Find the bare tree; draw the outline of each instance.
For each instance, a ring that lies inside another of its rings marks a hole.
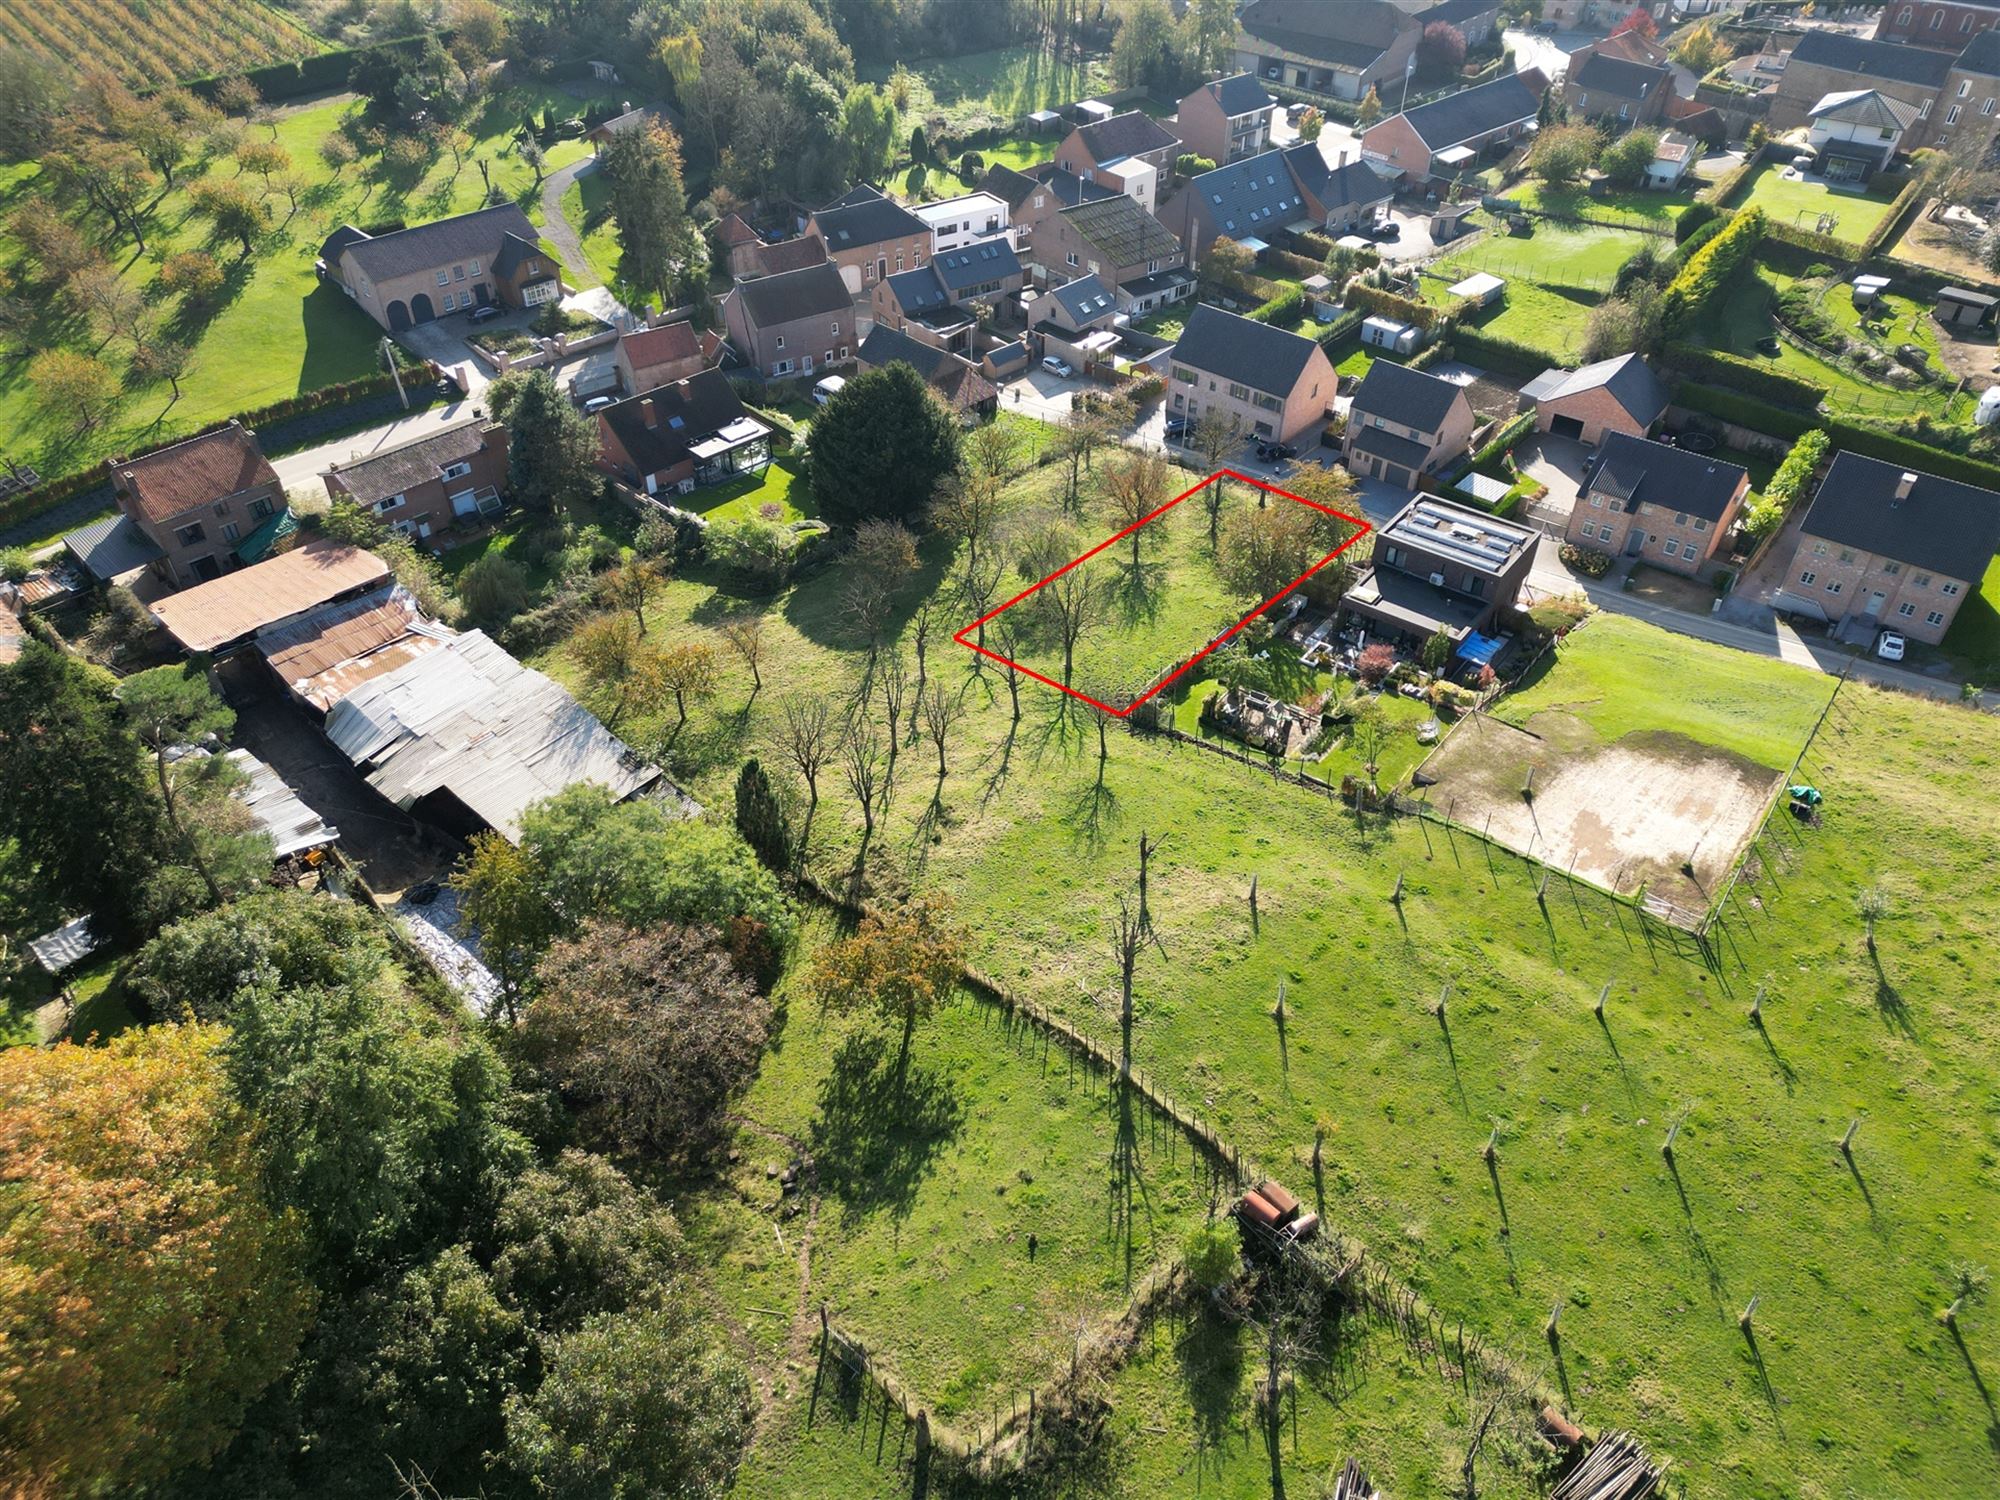
[[[808,800],[797,847],[797,866],[803,869],[813,820],[819,798],[818,778],[821,771],[836,752],[838,737],[831,721],[827,701],[821,696],[794,693],[784,700],[783,751],[807,784]]]
[[[908,729],[908,741],[913,744],[919,733],[918,720],[927,682],[927,653],[935,622],[934,602],[927,598],[912,618],[912,635],[916,664],[916,671]]]
[[[1121,994],[1120,1018],[1121,1050],[1120,1070],[1121,1078],[1129,1080],[1131,1072],[1132,1038],[1134,1019],[1134,979],[1137,961],[1146,944],[1146,928],[1141,916],[1133,911],[1122,894],[1117,899],[1117,911],[1110,928],[1113,956],[1119,967]]]
[[[1063,686],[1069,686],[1072,679],[1076,647],[1087,634],[1102,623],[1104,612],[1104,593],[1087,569],[1074,568],[1048,581],[1034,596],[1040,612],[1061,645],[1063,660]]]
[[[1002,615],[998,630],[1000,652],[1005,659],[1006,680],[1010,697],[1011,725],[1018,726],[1021,716],[1019,693],[1020,672],[1017,664],[1020,648],[1020,644],[1013,625],[1006,615]]]
[[[846,565],[840,598],[841,611],[856,631],[867,639],[872,659],[879,650],[884,629],[892,613],[896,593],[918,567],[915,538],[908,529],[896,521],[864,521],[857,527]]]
[[[1004,485],[1004,474],[968,463],[949,478],[931,508],[932,527],[955,537],[965,543],[965,570],[968,578],[978,570],[983,552],[1012,503]]]
[[[1243,441],[1240,419],[1226,411],[1212,407],[1193,422],[1188,435],[1190,445],[1201,455],[1212,473],[1220,470],[1223,460],[1235,453]],[[1226,503],[1225,479],[1218,477],[1200,492],[1207,519],[1211,546],[1217,543],[1222,511]]]
[[[1128,403],[1087,391],[1076,399],[1060,427],[1056,440],[1058,453],[1065,468],[1064,509],[1072,515],[1080,514],[1082,506],[1082,475],[1093,470],[1095,453],[1107,443],[1115,441],[1119,430],[1130,421],[1131,409]]]
[[[840,746],[842,772],[849,789],[855,797],[864,821],[862,851],[864,856],[874,832],[878,791],[884,780],[882,738],[876,725],[862,714],[851,715],[842,736]]]
[[[720,631],[726,641],[753,674],[753,699],[762,687],[760,667],[763,644],[762,617],[757,615],[747,615],[722,622]]]
[[[941,784],[946,779],[946,747],[953,726],[962,713],[962,704],[957,695],[947,690],[943,683],[933,683],[922,701],[922,713],[925,729],[936,750],[938,779]]]
[[[991,610],[1004,572],[1005,562],[995,554],[981,559],[978,568],[969,568],[961,584],[961,595],[975,618],[975,641],[981,648],[985,646],[986,616]],[[974,669],[978,670],[984,658],[974,655]]]
[[[881,661],[875,677],[889,731],[887,737],[887,761],[883,779],[885,798],[893,785],[900,738],[899,731],[903,705],[909,695],[910,686],[906,665],[900,651],[891,649]]]

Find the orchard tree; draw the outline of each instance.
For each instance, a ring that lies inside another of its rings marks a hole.
[[[188,304],[196,306],[206,305],[222,288],[225,278],[222,266],[213,255],[203,251],[182,251],[169,256],[162,265],[156,281],[162,289],[180,297]]]
[[[102,423],[116,406],[121,390],[118,374],[102,359],[68,349],[48,349],[34,356],[27,365],[27,380],[36,409],[54,422],[66,418],[73,420],[75,433],[81,437]]]
[[[826,1006],[839,1011],[874,1009],[901,1029],[896,1069],[899,1083],[904,1074],[916,1025],[936,1012],[949,998],[960,980],[965,959],[966,935],[953,920],[949,899],[932,892],[888,913],[866,915],[853,936],[822,946],[815,954],[808,984]]]
[[[242,255],[247,258],[255,249],[254,237],[266,227],[267,217],[263,204],[239,181],[209,177],[196,182],[189,190],[188,198],[196,212],[208,219],[217,239],[235,239],[240,243]]]
[[[1142,542],[1152,540],[1146,534],[1152,529],[1143,523],[1167,500],[1172,487],[1173,471],[1163,458],[1149,451],[1139,450],[1126,455],[1109,467],[1104,484],[1112,525],[1127,532],[1130,549],[1130,566],[1135,572],[1140,568]]]
[[[257,1119],[231,1098],[218,1054],[224,1034],[211,1028],[167,1026],[133,1030],[103,1046],[17,1047],[0,1051],[0,1158],[9,1163],[0,1221],[0,1442],[13,1484],[24,1494],[130,1493],[215,1455],[235,1432],[249,1403],[287,1368],[310,1318],[312,1295],[300,1276],[295,1228],[262,1200]]]
[[[1230,517],[1222,532],[1217,559],[1218,570],[1226,583],[1239,594],[1258,601],[1269,600],[1301,577],[1324,552],[1313,510],[1290,502],[1242,511]]]
[[[960,431],[957,419],[909,364],[900,361],[852,376],[813,420],[808,439],[814,494],[825,518],[849,526],[871,518],[913,522],[924,514],[942,482],[959,465]]]
[[[1584,176],[1598,155],[1599,144],[1596,132],[1586,125],[1564,125],[1542,132],[1528,156],[1527,170],[1552,187],[1567,187]]]
[[[671,737],[677,738],[687,721],[689,700],[702,701],[713,695],[716,684],[716,655],[714,647],[703,641],[679,641],[660,648],[654,668],[654,678],[660,689],[673,697],[677,717]]]
[[[553,946],[537,970],[537,995],[529,1008],[522,1042],[542,1073],[552,1081],[589,1136],[611,1150],[688,1167],[704,1167],[732,1132],[728,1111],[754,1077],[768,1028],[769,1004],[739,972],[712,930],[666,925],[642,931],[611,923],[591,922],[578,937]]]

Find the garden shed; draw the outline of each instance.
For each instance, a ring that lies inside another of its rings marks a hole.
[[[1027,117],[1029,126],[1033,133],[1040,135],[1058,134],[1062,121],[1060,113],[1053,110],[1043,109],[1031,112]]]
[[[1363,320],[1360,332],[1362,344],[1404,354],[1415,352],[1421,331],[1413,325],[1382,316],[1371,316]]]
[[[2000,307],[2000,300],[1966,288],[1947,286],[1937,291],[1934,314],[1937,320],[1947,326],[1972,328],[1991,326]]]
[[[1451,286],[1447,294],[1454,298],[1470,300],[1479,308],[1486,308],[1498,302],[1504,294],[1506,285],[1505,279],[1490,273],[1480,272]]]

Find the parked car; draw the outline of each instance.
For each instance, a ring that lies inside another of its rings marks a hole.
[[[1266,462],[1273,462],[1294,459],[1297,455],[1297,448],[1290,444],[1260,439],[1256,446],[1256,452],[1259,459]]]
[[[610,395],[600,395],[585,401],[583,409],[586,415],[592,415],[616,403],[617,397]]]
[[[474,324],[480,324],[499,317],[503,310],[500,306],[493,304],[487,304],[475,308],[470,315],[470,321]]]
[[[1379,243],[1400,240],[1400,226],[1393,218],[1380,220],[1371,225],[1367,231],[1367,238]]]
[[[813,388],[812,398],[815,404],[824,406],[843,389],[846,383],[846,377],[835,375],[822,378]]]
[[[1906,639],[1900,632],[1885,630],[1880,635],[1876,648],[1876,655],[1881,659],[1894,662],[1903,660],[1906,653]]]
[[[1190,426],[1189,419],[1183,414],[1169,414],[1165,420],[1164,433],[1168,442],[1178,442],[1185,438]]]
[[[1064,359],[1054,355],[1044,356],[1041,362],[1042,368],[1050,373],[1066,378],[1074,376],[1075,372],[1074,367]]]

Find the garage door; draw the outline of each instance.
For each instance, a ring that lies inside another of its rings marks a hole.
[[[1583,435],[1584,425],[1581,419],[1562,416],[1557,416],[1552,419],[1550,429],[1552,435],[1580,441]]]
[[[1383,468],[1383,476],[1387,482],[1401,488],[1407,489],[1412,487],[1411,473],[1407,468],[1385,464]]]

